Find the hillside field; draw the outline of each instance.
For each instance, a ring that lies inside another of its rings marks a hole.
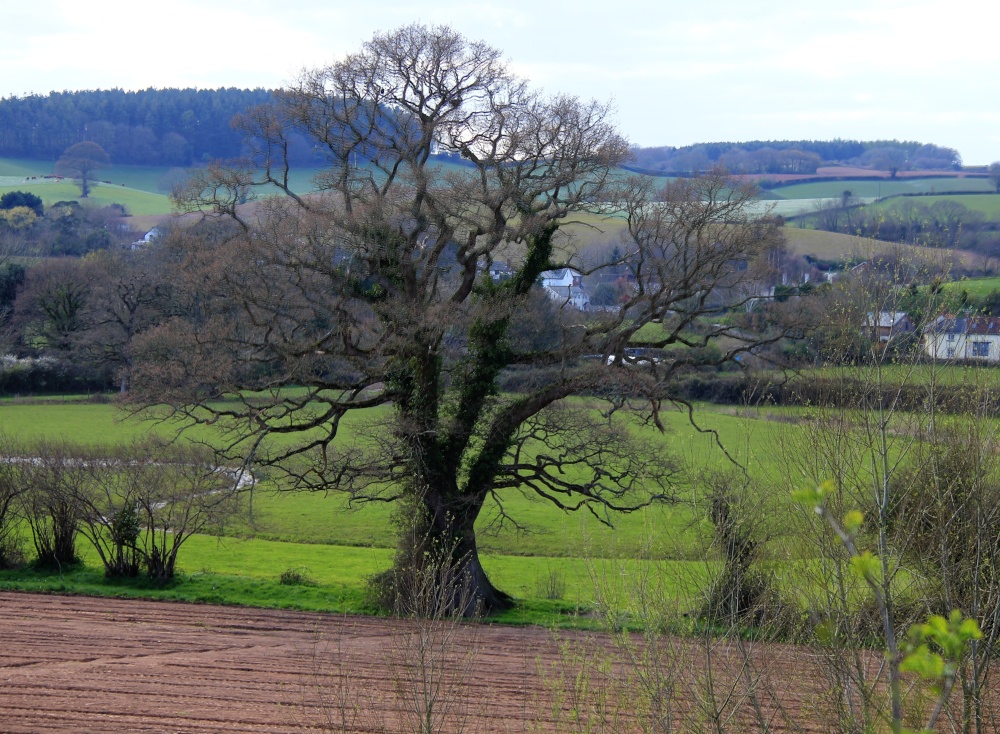
[[[913,197],[896,197],[879,204],[879,208],[898,209],[912,203],[928,207],[940,202],[951,202],[959,204],[974,212],[980,212],[989,220],[1000,220],[1000,194],[988,193],[988,194],[944,195],[937,195]]]
[[[987,278],[982,278],[962,279],[945,285],[945,290],[960,292],[964,291],[972,296],[982,298],[994,291],[1000,291],[1000,277],[991,277]]]
[[[889,243],[857,236],[790,226],[786,226],[783,230],[788,248],[792,252],[803,256],[808,255],[822,260],[835,262],[840,260],[863,261],[882,253],[911,253],[913,257],[946,264],[951,263],[968,268],[982,268],[985,263],[984,257],[976,253],[958,250],[942,249]]]
[[[9,191],[24,191],[39,196],[46,207],[60,201],[76,201],[85,206],[102,207],[120,203],[132,214],[141,216],[152,215],[169,215],[173,206],[167,196],[121,186],[110,185],[98,182],[92,185],[90,196],[81,200],[79,187],[70,180],[41,180],[24,183],[13,182],[11,177],[0,177],[0,195]]]
[[[786,199],[803,199],[840,198],[844,191],[849,190],[853,196],[863,198],[879,198],[909,193],[920,194],[939,192],[991,192],[995,190],[991,182],[986,178],[949,177],[947,178],[912,178],[872,180],[843,180],[796,184],[778,187],[768,190],[775,198]]]

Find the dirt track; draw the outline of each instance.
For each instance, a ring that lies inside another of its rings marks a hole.
[[[473,715],[466,723],[465,731],[520,732],[552,728],[553,709],[539,681],[540,669],[550,681],[558,677],[561,657],[552,633],[541,629],[461,625],[446,632],[418,634],[407,623],[368,618],[169,603],[0,593],[0,732],[296,732],[321,730],[324,719],[345,717],[347,725],[337,731],[413,730],[406,723],[406,677],[420,669],[415,641],[427,642],[431,651],[448,649],[453,659],[463,660],[462,650],[476,649],[472,674],[458,672]],[[797,651],[772,648],[768,667],[783,677],[775,696],[793,711],[808,707],[817,689]],[[762,692],[758,701],[776,729],[784,728],[780,715],[771,712],[774,696]],[[562,643],[584,644],[584,634],[561,634]],[[673,663],[679,672],[691,663],[686,652]],[[750,714],[750,701],[743,697],[739,719]],[[594,685],[586,700],[596,702],[602,695]],[[686,676],[678,677],[682,697]],[[721,661],[730,653],[715,651]]]

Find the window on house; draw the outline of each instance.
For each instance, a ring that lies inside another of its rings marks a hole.
[[[972,342],[972,357],[989,357],[989,342],[984,341]]]
[[[951,358],[955,357],[955,349],[952,347],[948,347],[946,351],[946,357]]]
[[[947,333],[947,341],[951,342],[955,340],[955,334],[953,334],[949,333],[948,335]]]

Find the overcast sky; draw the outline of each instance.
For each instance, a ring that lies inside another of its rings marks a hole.
[[[968,165],[1000,160],[1000,2],[961,0],[770,0],[766,2],[723,0],[661,0],[657,2],[506,0],[499,2],[288,0],[166,0],[156,3],[133,0],[32,0],[6,3],[0,21],[0,97],[62,90],[163,87],[278,87],[305,68],[325,64],[358,47],[376,32],[415,22],[446,25],[501,49],[518,72],[545,90],[614,101],[621,128],[635,144],[680,146],[698,142],[761,139],[913,139],[957,148]]]

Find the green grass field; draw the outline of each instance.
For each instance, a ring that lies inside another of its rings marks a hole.
[[[932,380],[938,385],[961,385],[985,387],[991,389],[1000,388],[1000,369],[990,366],[943,364],[930,363],[913,365],[887,364],[880,367],[880,378],[885,384],[894,385],[905,383],[915,385],[928,385]],[[859,380],[868,380],[875,374],[871,368],[843,366],[805,369],[798,373],[793,379],[809,380],[814,377],[831,378],[847,378]]]
[[[1000,277],[990,277],[986,278],[979,278],[963,279],[945,284],[945,290],[949,291],[960,292],[964,291],[975,297],[983,297],[989,295],[991,292],[1000,290]]]
[[[881,203],[879,208],[896,209],[912,204],[916,204],[929,207],[939,202],[952,202],[957,203],[972,211],[981,213],[989,220],[1000,220],[1000,194],[991,193],[989,194],[945,195],[940,195],[913,197],[898,197]]]
[[[666,574],[688,594],[707,573],[705,557],[712,530],[695,480],[703,470],[726,467],[728,462],[711,435],[697,432],[679,411],[666,414],[669,432],[658,440],[687,468],[676,480],[677,503],[616,517],[611,529],[584,512],[567,515],[544,501],[514,493],[505,508],[528,527],[523,531],[506,528],[494,533],[486,529],[496,512],[487,507],[479,531],[485,567],[500,587],[526,602],[509,621],[541,620],[555,609],[581,609],[593,603],[595,573],[639,567]],[[226,538],[194,537],[181,551],[178,564],[184,579],[156,596],[329,610],[363,610],[365,579],[390,565],[395,541],[389,509],[381,505],[352,510],[340,496],[317,493],[276,493],[262,486],[253,493],[253,524]],[[22,440],[48,436],[89,443],[126,441],[152,432],[170,434],[171,427],[125,417],[115,406],[74,400],[35,402],[8,400],[0,402],[0,424],[5,432]],[[698,419],[717,431],[732,454],[772,476],[781,474],[780,463],[765,449],[779,440],[793,440],[794,427],[782,423],[747,419],[722,412],[704,412]],[[94,552],[80,544],[88,563],[86,570],[63,576],[26,571],[0,572],[0,587],[60,589],[101,590]],[[298,569],[316,584],[290,591],[275,580],[287,569]],[[144,596],[149,589],[137,583],[113,585],[104,592]],[[555,576],[564,587],[557,601],[544,599],[547,580]],[[788,504],[787,493],[782,492],[773,499],[776,511]]]
[[[664,558],[688,558],[699,554],[708,528],[703,517],[695,514],[687,502],[674,506],[662,506],[612,518],[615,528],[609,528],[585,511],[568,515],[533,495],[514,493],[505,501],[505,509],[528,527],[523,533],[507,526],[490,532],[497,518],[496,506],[488,505],[481,520],[483,549],[507,555],[569,557],[611,553],[628,558],[643,554]],[[253,497],[254,523],[241,531],[262,539],[315,544],[391,548],[394,542],[390,508],[380,503],[351,508],[343,496],[318,493],[277,493],[262,485]],[[8,402],[0,404],[0,418],[5,432],[24,440],[40,437],[60,437],[80,443],[115,443],[141,437],[151,432],[172,436],[171,426],[125,418],[114,406],[73,403],[39,404]],[[692,486],[688,475],[706,465],[721,466],[726,457],[713,446],[714,437],[693,430],[684,414],[676,411],[665,414],[669,432],[657,440],[692,469],[678,475],[677,492],[689,499]],[[728,445],[734,445],[745,426],[735,417],[706,412],[703,418],[707,425],[717,430]],[[345,439],[353,438],[348,424]],[[765,459],[755,456],[754,461],[759,464]]]
[[[76,201],[87,206],[99,207],[120,204],[126,207],[131,214],[143,216],[150,215],[166,215],[172,211],[172,204],[166,196],[130,188],[99,183],[94,184],[88,199],[81,199],[79,187],[69,180],[40,182],[36,181],[12,185],[9,178],[0,178],[0,195],[9,191],[25,191],[39,196],[47,207],[59,201]]]
[[[740,473],[715,443],[715,436],[694,429],[683,412],[666,412],[667,433],[655,437],[683,468],[674,487],[676,502],[616,518],[614,529],[602,525],[585,513],[564,514],[547,503],[514,493],[506,509],[527,526],[527,532],[488,532],[489,510],[478,529],[484,567],[496,584],[520,601],[515,609],[497,618],[501,622],[593,627],[592,610],[600,587],[658,584],[685,609],[692,610],[702,601],[706,583],[719,569],[703,480],[723,470],[738,478]],[[105,582],[93,550],[81,539],[78,544],[86,565],[56,573],[28,569],[0,571],[0,588],[145,597],[355,613],[373,611],[366,599],[365,579],[391,566],[395,539],[388,511],[384,506],[350,509],[340,496],[317,493],[276,493],[261,485],[253,494],[253,523],[232,528],[226,537],[193,536],[178,557],[179,578],[161,590],[142,581]],[[756,489],[747,501],[765,542],[762,559],[790,599],[817,582],[809,576],[816,550],[801,536],[812,514],[792,501],[791,492],[816,480],[811,462],[813,408],[700,406],[695,416],[700,427],[715,430],[725,450],[745,468]],[[125,417],[115,406],[70,399],[38,401],[0,400],[0,424],[5,432],[26,441],[38,436],[61,437],[80,442],[120,442],[152,433],[172,433],[170,426]],[[885,372],[885,380],[925,381],[934,369],[942,382],[1000,383],[1000,370],[921,366],[911,373],[892,365]],[[282,584],[279,577],[289,569],[301,574],[306,583]],[[832,368],[802,373],[798,379],[845,373]]]
[[[113,186],[137,190],[165,198],[165,176],[175,168],[164,166],[140,166],[112,164],[98,170],[95,175],[96,180],[109,182]],[[17,187],[24,191],[26,186],[39,181],[24,180],[30,176],[39,177],[53,173],[53,162],[24,159],[0,158],[0,185]],[[316,190],[314,178],[321,168],[317,166],[308,167],[294,167],[290,173],[290,184],[293,190],[304,193]],[[454,163],[442,163],[445,169],[458,168]]]
[[[125,187],[156,194],[162,194],[160,182],[164,175],[172,169],[162,166],[137,166],[112,164],[99,169],[94,176],[99,181],[110,181],[112,185]],[[16,185],[32,182],[23,180],[30,176],[39,177],[53,173],[53,161],[45,161],[26,159],[0,158],[0,179],[9,178],[17,178],[21,181],[6,181],[2,183]]]
[[[783,199],[806,199],[839,198],[845,190],[850,190],[853,196],[864,198],[878,198],[908,193],[963,192],[989,192],[995,190],[990,181],[984,178],[913,178],[870,180],[847,179],[836,181],[795,184],[772,189],[771,193],[776,197]]]
[[[856,236],[790,226],[786,226],[783,230],[788,249],[796,254],[813,256],[822,260],[835,262],[843,260],[866,260],[881,253],[898,250],[911,253],[915,258],[928,259],[934,262],[945,261],[971,268],[983,267],[985,261],[982,255],[966,251],[893,244]]]

